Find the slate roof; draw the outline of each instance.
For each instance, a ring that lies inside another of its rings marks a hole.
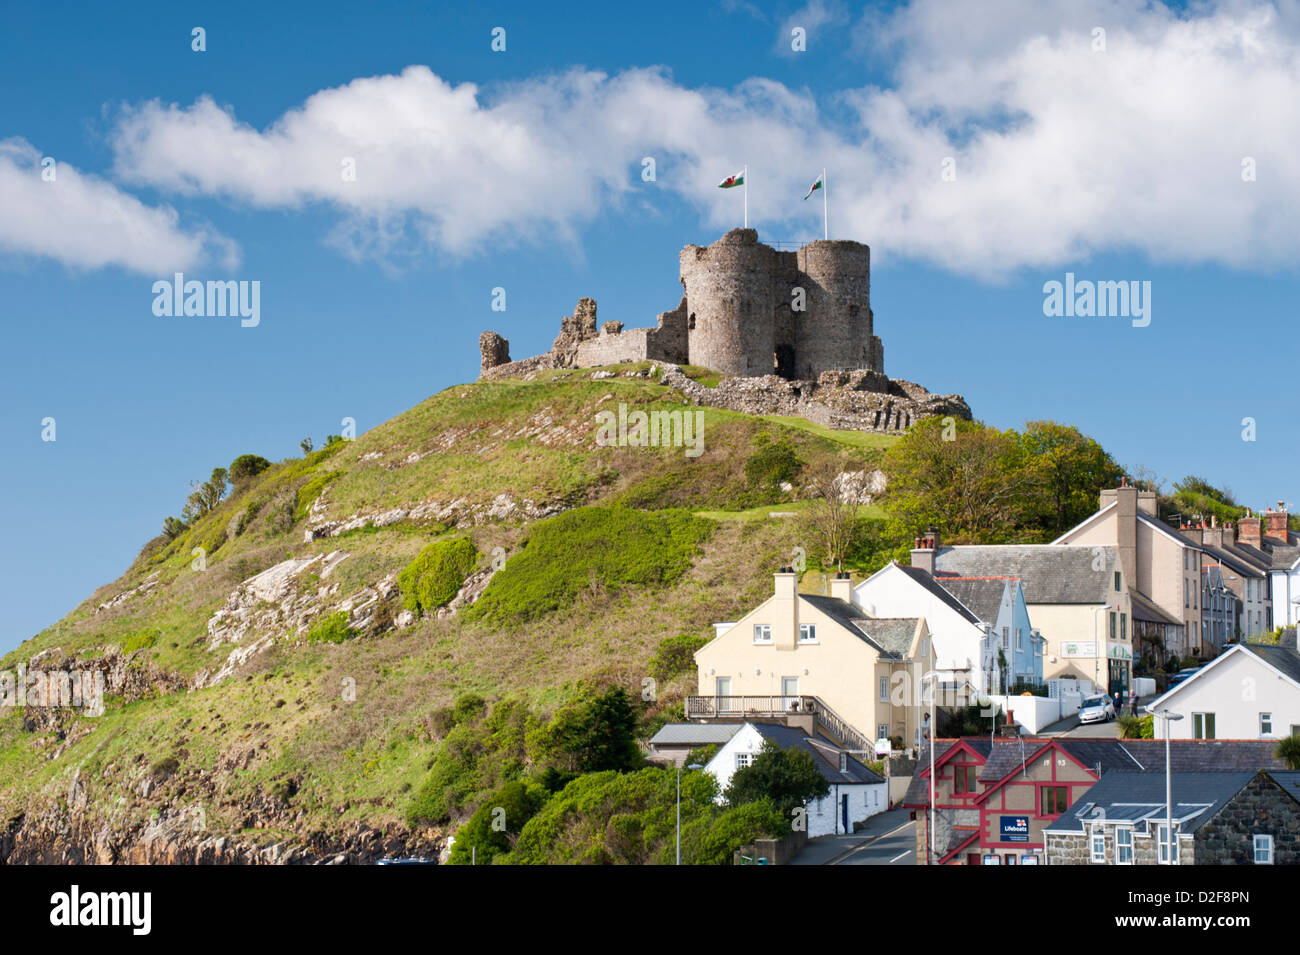
[[[1241,554],[1228,549],[1210,544],[1203,544],[1202,548],[1216,560],[1238,573],[1253,577],[1261,577],[1265,575],[1265,570]]]
[[[1171,625],[1184,626],[1183,621],[1175,618],[1170,615],[1139,591],[1131,588],[1130,593],[1132,608],[1132,614],[1135,620]]]
[[[1274,545],[1271,551],[1271,558],[1270,565],[1273,570],[1288,570],[1300,556],[1300,547],[1289,545]]]
[[[908,576],[971,623],[980,623],[979,619],[975,613],[948,589],[927,572],[919,568],[899,564],[897,567]]]
[[[1270,646],[1244,642],[1239,645],[1247,651],[1268,663],[1296,682],[1300,684],[1300,654],[1296,651],[1294,642],[1289,646],[1284,645]],[[1294,641],[1294,632],[1290,640]]]
[[[924,776],[923,772],[928,770],[930,758],[928,745],[921,748],[920,755],[909,784],[900,804],[905,805],[929,804],[929,783],[928,776]],[[954,739],[940,739],[935,741],[935,757],[936,763],[940,762],[946,753],[959,742],[964,742],[983,757],[987,758],[992,746],[990,739],[986,737],[967,737],[960,740]]]
[[[883,618],[865,619],[856,621],[856,627],[887,653],[900,658],[906,656],[910,649],[920,618]]]
[[[1107,602],[1113,594],[1113,570],[1118,564],[1114,547],[1101,548],[1108,553],[1104,570],[1094,570],[1095,547],[1080,545],[989,545],[944,547],[936,551],[936,575],[941,581],[944,576],[975,577],[1019,577],[1027,604],[1094,604]]]
[[[847,772],[841,772],[839,768],[839,755],[841,751],[832,741],[821,737],[810,738],[801,728],[772,723],[751,723],[763,738],[771,740],[783,749],[800,749],[812,755],[823,777],[831,784],[879,784],[885,782],[884,778],[872,771],[851,755],[847,759]]]
[[[1285,763],[1274,755],[1276,740],[1175,740],[1171,740],[1170,759],[1172,772],[1256,772],[1261,769],[1286,769]],[[1149,771],[1163,773],[1165,762],[1165,741],[1152,739],[1122,741],[1123,746]]]
[[[1300,771],[1271,771],[1270,776],[1285,790],[1300,801]]]
[[[984,623],[992,625],[998,618],[1008,579],[1004,577],[944,577],[939,578],[939,584],[963,605],[971,610]]]
[[[716,723],[710,724],[688,723],[670,723],[664,725],[649,741],[651,746],[673,745],[703,746],[713,744],[721,745],[730,740],[741,728],[743,724],[737,723]]]
[[[1084,820],[1096,820],[1098,808],[1104,814],[1099,818],[1135,822],[1144,820],[1159,822],[1165,818],[1166,778],[1162,772],[1109,773],[1091,787],[1061,816],[1046,828],[1053,832],[1084,832]],[[1169,778],[1173,799],[1172,814],[1175,820],[1183,819],[1178,828],[1181,833],[1194,832],[1213,818],[1254,776],[1255,772],[1173,772]]]
[[[1141,771],[1144,767],[1125,748],[1121,741],[1115,740],[1061,737],[1055,740],[1059,746],[1086,767],[1095,771],[1099,764],[1103,774],[1112,771]],[[999,738],[994,742],[992,752],[979,774],[979,781],[987,783],[999,780],[1029,761],[1049,740],[1027,737],[1022,740],[1015,738]]]

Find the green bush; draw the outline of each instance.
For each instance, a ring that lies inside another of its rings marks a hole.
[[[1123,714],[1118,717],[1117,721],[1122,739],[1149,739],[1154,738],[1154,717],[1150,715],[1140,716],[1135,716],[1131,714]]]
[[[1279,740],[1275,753],[1278,758],[1284,761],[1289,770],[1300,770],[1300,736],[1289,735]]]
[[[590,773],[608,770],[626,771],[642,767],[645,761],[636,742],[637,715],[625,690],[620,687],[613,687],[598,696],[580,698],[561,708],[538,738],[537,759],[561,772]]]
[[[250,454],[244,454],[236,458],[230,466],[228,473],[229,481],[238,487],[250,481],[259,474],[271,467],[271,462],[261,456]]]
[[[682,674],[694,674],[696,670],[694,653],[709,642],[709,638],[687,634],[682,634],[678,636],[666,638],[660,642],[650,662],[649,670],[652,677],[659,683],[665,683]]]
[[[734,807],[763,800],[769,800],[774,804],[782,822],[782,834],[790,831],[791,812],[795,809],[805,806],[811,799],[828,795],[830,787],[811,754],[801,749],[782,749],[771,740],[765,740],[760,751],[750,764],[735,772],[724,795],[728,804]]]
[[[487,703],[482,696],[470,692],[457,697],[453,705],[451,713],[454,724],[472,723],[476,721],[487,712]]]
[[[773,439],[766,434],[760,434],[755,441],[755,449],[744,465],[744,472],[751,488],[772,493],[778,492],[780,484],[791,481],[798,473],[802,466],[793,446],[786,439]]]
[[[121,648],[123,654],[129,654],[141,649],[153,647],[161,634],[158,629],[147,629],[134,634],[122,641]]]
[[[582,590],[600,585],[613,589],[626,585],[649,587],[670,585],[686,572],[714,525],[683,510],[674,509],[647,513],[620,507],[582,507],[537,523],[522,551],[497,572],[479,600],[463,613],[467,619],[482,619],[496,623],[515,623],[530,620],[569,605]]]
[[[348,614],[344,611],[339,611],[324,616],[316,621],[309,629],[306,640],[309,644],[324,643],[338,644],[357,635],[348,623]]]
[[[297,504],[294,516],[295,522],[306,517],[312,504],[328,484],[342,476],[343,471],[330,471],[317,475],[309,480],[299,488],[297,496]]]
[[[403,596],[403,606],[412,611],[430,612],[447,604],[457,593],[477,564],[477,549],[467,537],[454,540],[434,542],[425,547],[415,559],[399,573],[397,580]]]
[[[509,851],[515,839],[526,824],[545,804],[550,795],[543,787],[532,781],[516,780],[507,783],[481,805],[456,834],[449,858],[449,864],[490,864],[496,856]]]

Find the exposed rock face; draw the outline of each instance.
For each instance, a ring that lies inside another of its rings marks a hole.
[[[774,376],[723,379],[716,388],[709,388],[689,378],[675,365],[663,365],[661,381],[680,392],[694,403],[752,414],[775,414],[800,416],[829,428],[840,430],[859,430],[889,433],[901,432],[923,418],[949,415],[969,420],[972,411],[960,395],[933,395],[915,383],[892,380],[877,372],[862,370],[823,373],[816,381],[790,381]]]
[[[493,331],[484,331],[480,336],[479,341],[481,356],[481,375],[491,369],[510,362],[509,347],[509,341]]]

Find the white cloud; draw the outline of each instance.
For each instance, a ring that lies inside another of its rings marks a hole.
[[[182,229],[176,212],[171,207],[150,207],[110,183],[56,160],[52,182],[42,178],[42,153],[19,137],[0,141],[0,251],[51,258],[73,268],[120,267],[152,276],[185,269],[216,258],[228,268],[238,259],[234,244],[207,229]]]
[[[421,66],[319,92],[264,130],[254,129],[206,98],[186,107],[148,102],[121,117],[114,142],[120,176],[183,193],[213,194],[267,209],[325,202],[341,211],[339,232],[358,255],[382,256],[415,245],[463,255],[504,243],[574,237],[597,215],[624,213],[650,190],[669,191],[697,206],[710,229],[738,225],[740,197],[715,183],[748,162],[751,218],[769,239],[819,236],[819,210],[799,201],[815,174],[827,166],[832,235],[870,241],[878,254],[920,257],[966,273],[994,274],[1025,266],[1055,266],[1103,249],[1133,249],[1158,259],[1266,269],[1300,262],[1300,231],[1292,227],[1300,194],[1300,48],[1293,9],[1237,3],[1204,12],[1175,14],[1161,6],[1106,0],[1079,3],[999,0],[973,14],[968,3],[922,0],[883,21],[874,34],[894,65],[891,87],[845,90],[832,106],[848,106],[849,119],[829,120],[811,93],[759,78],[730,89],[686,89],[661,70],[632,70],[612,76],[580,69],[505,86],[485,95],[472,84],[453,86]],[[641,158],[656,157],[658,182],[640,182]],[[1257,164],[1258,182],[1242,182],[1240,161],[1249,155]],[[343,157],[357,159],[357,182],[345,182],[340,173]],[[941,181],[943,157],[955,159],[957,180]],[[1106,52],[1091,49],[1095,26],[1106,29]]]

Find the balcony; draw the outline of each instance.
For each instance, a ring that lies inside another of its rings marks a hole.
[[[789,724],[801,717],[808,717],[809,729],[821,731],[852,752],[874,753],[874,745],[871,740],[856,730],[817,697],[801,695],[776,695],[772,696],[687,696],[685,704],[685,715],[688,720],[707,721],[738,721],[758,718],[776,719]]]

